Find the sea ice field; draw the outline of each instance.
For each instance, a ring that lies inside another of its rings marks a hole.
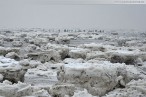
[[[31,29],[1,29],[0,32],[0,97],[146,97],[146,32],[142,31],[130,30],[70,30],[57,30],[57,31],[45,29],[37,28],[33,28]]]

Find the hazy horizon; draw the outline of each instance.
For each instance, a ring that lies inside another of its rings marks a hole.
[[[48,1],[44,0],[0,0],[0,14],[1,12],[0,19],[0,29],[7,28],[87,28],[116,29],[131,29],[146,30],[146,6],[144,5],[50,5],[46,3]]]

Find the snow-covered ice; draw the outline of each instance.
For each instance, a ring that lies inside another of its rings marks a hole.
[[[146,95],[145,87],[146,77],[146,40],[144,36],[146,32],[133,31],[126,33],[127,32],[122,30],[112,31],[104,31],[100,30],[95,32],[89,31],[71,32],[50,32],[50,30],[41,29],[37,29],[33,28],[34,29],[8,30],[0,30],[0,96],[3,97],[145,97]]]

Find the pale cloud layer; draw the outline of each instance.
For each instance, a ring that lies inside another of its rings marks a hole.
[[[47,0],[0,0],[0,28],[30,28],[34,27],[45,28],[100,28],[119,29],[140,29],[146,30],[146,5],[52,5],[47,2]]]

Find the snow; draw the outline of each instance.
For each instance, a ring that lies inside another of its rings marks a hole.
[[[8,66],[15,65],[19,65],[19,62],[14,60],[15,59],[6,58],[2,56],[0,56],[0,66]]]
[[[0,83],[0,96],[9,97],[146,97],[145,87],[146,83],[146,43],[144,38],[142,32],[133,32],[127,33],[122,31],[99,31],[93,32],[88,31],[75,33],[71,32],[65,32],[61,31],[60,33],[38,28],[39,29],[25,29],[9,31],[0,31]]]

